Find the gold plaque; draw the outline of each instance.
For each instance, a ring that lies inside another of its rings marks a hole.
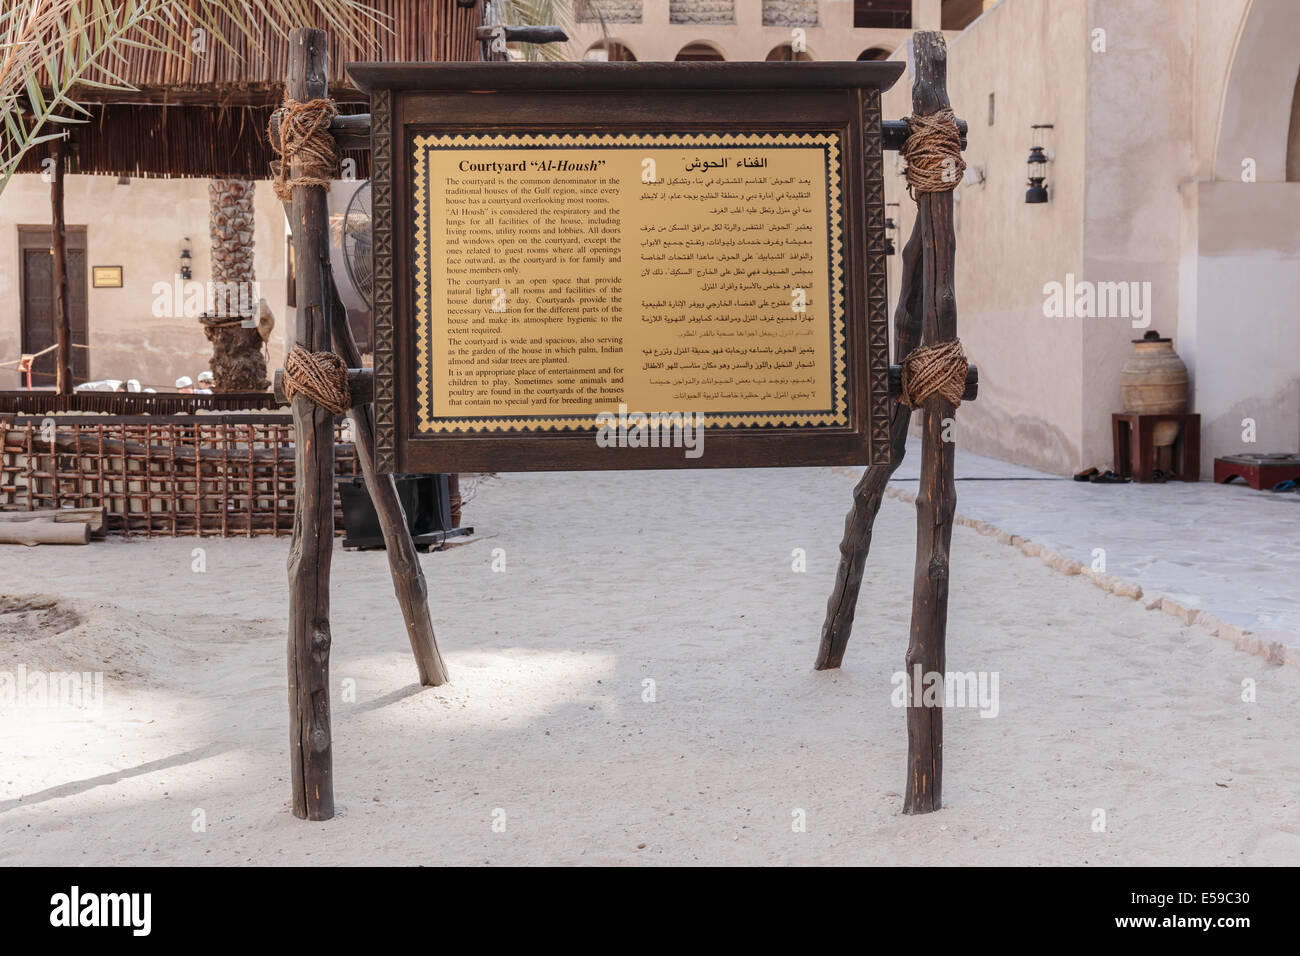
[[[839,134],[809,133],[415,135],[412,143],[416,404],[416,429],[424,434],[590,430],[601,413],[695,413],[709,427],[842,426],[849,424]]]
[[[123,284],[123,266],[93,266],[92,271],[92,288],[121,288]]]

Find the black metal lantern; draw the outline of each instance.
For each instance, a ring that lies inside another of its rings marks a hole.
[[[1054,128],[1051,124],[1035,124],[1032,128],[1034,141],[1027,161],[1028,177],[1028,188],[1025,200],[1027,204],[1047,203],[1049,199],[1048,192],[1045,184],[1048,159],[1042,142],[1043,130]]]
[[[886,212],[889,213],[884,220],[885,232],[885,255],[896,255],[895,237],[897,230],[897,221],[894,213],[890,207],[895,207],[899,205],[898,203],[886,203]]]
[[[181,279],[189,281],[192,277],[192,273],[191,264],[192,258],[189,246],[189,237],[185,237],[183,246],[180,255],[180,265],[179,272]]]

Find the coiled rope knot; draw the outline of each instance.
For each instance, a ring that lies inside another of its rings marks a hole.
[[[962,179],[966,166],[961,154],[961,138],[953,109],[942,109],[928,116],[913,114],[908,118],[909,134],[900,150],[907,164],[904,172],[908,185],[909,194],[915,199],[917,193],[943,192],[955,189]]]
[[[295,346],[284,361],[283,391],[286,399],[291,402],[295,394],[300,394],[317,405],[338,414],[346,413],[351,408],[351,399],[347,368],[340,357],[332,352],[312,352],[301,346]]]
[[[270,163],[276,196],[283,202],[291,201],[293,186],[310,186],[327,187],[339,170],[341,155],[336,141],[329,131],[330,124],[339,111],[332,99],[318,98],[306,102],[288,99],[273,115],[268,128],[268,135],[272,148],[281,158]],[[299,172],[291,178],[290,169],[293,163],[299,163]]]
[[[969,364],[959,339],[915,349],[902,361],[901,401],[910,408],[920,408],[931,395],[939,395],[955,407],[959,406],[964,393]]]

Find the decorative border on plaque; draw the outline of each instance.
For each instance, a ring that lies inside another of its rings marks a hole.
[[[371,98],[371,191],[373,226],[372,233],[374,336],[373,355],[374,369],[375,451],[375,469],[379,474],[396,472],[396,441],[394,375],[394,354],[393,169],[392,119],[393,109],[393,91],[376,89]]]
[[[881,97],[879,89],[863,89],[861,93],[863,139],[866,252],[866,284],[868,348],[868,393],[871,418],[867,424],[872,460],[883,463],[891,459],[890,401],[876,401],[878,396],[888,395],[888,376],[889,354],[887,269],[885,246],[884,172],[881,126]]]
[[[411,145],[411,193],[414,212],[412,247],[415,263],[428,256],[430,219],[427,171],[422,155],[430,148],[532,147],[622,147],[643,145],[665,147],[821,147],[826,155],[827,249],[828,285],[830,299],[831,407],[828,411],[756,412],[701,412],[705,427],[757,428],[802,427],[835,427],[850,424],[846,336],[842,174],[838,132],[805,133],[653,133],[585,134],[581,133],[433,134],[415,136]],[[540,415],[496,416],[457,419],[433,416],[431,407],[431,321],[427,270],[414,269],[417,431],[424,434],[561,431],[585,431],[599,426],[595,415],[549,416]],[[880,139],[876,135],[877,183],[881,193],[879,226],[883,236],[883,167],[880,162]],[[879,268],[882,291],[884,262],[882,239]],[[887,376],[887,344],[882,374]],[[380,375],[376,350],[376,378]],[[879,113],[879,91],[874,91]]]

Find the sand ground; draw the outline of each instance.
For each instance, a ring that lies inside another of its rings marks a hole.
[[[332,668],[336,819],[308,824],[290,816],[285,677],[285,540],[110,540],[85,547],[0,550],[0,671],[104,671],[102,714],[12,707],[0,714],[0,862],[7,864],[542,864],[783,864],[838,863],[1294,864],[1300,861],[1300,668],[1275,666],[1201,630],[1094,587],[965,527],[954,529],[948,669],[998,673],[998,716],[967,708],[946,710],[944,810],[920,818],[901,815],[906,720],[890,700],[907,641],[915,509],[891,498],[883,505],[854,638],[841,671],[811,670],[856,469],[795,469],[673,473],[508,475],[486,485],[466,513],[480,533],[472,543],[423,558],[451,686],[419,688],[382,553],[335,553]],[[806,552],[806,573],[792,570],[795,548]],[[1243,701],[1243,681],[1253,681],[1255,701]]]

